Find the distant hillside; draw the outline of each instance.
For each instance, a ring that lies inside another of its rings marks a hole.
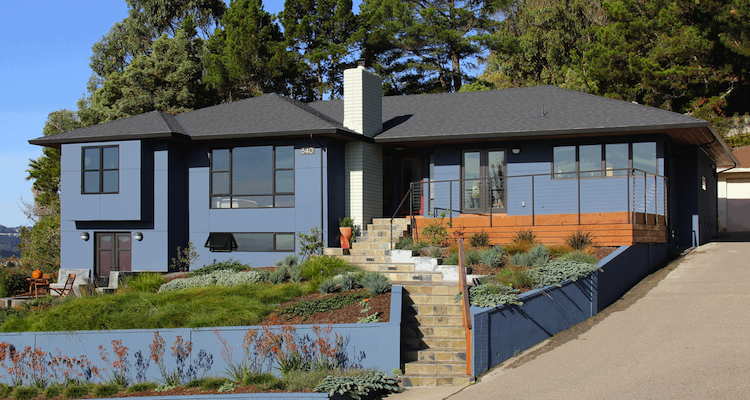
[[[20,227],[7,227],[0,225],[0,258],[7,258],[13,256],[20,257],[21,253],[20,249],[17,247],[21,244],[21,239],[20,235],[21,229]]]

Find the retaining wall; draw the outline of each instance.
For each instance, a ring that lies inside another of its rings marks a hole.
[[[633,286],[647,275],[660,263],[666,259],[668,252],[666,245],[643,243],[630,246],[622,246],[597,264],[603,271],[594,271],[588,276],[573,282],[569,280],[564,282],[561,287],[550,286],[521,294],[522,306],[510,305],[483,308],[472,306],[473,375],[478,375],[513,356],[562,331],[593,316],[616,301]]]

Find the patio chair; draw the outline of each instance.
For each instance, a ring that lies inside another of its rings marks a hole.
[[[109,277],[108,286],[104,287],[99,287],[94,290],[98,293],[112,293],[118,289],[119,285],[119,271],[110,271]]]
[[[73,283],[75,282],[76,274],[68,274],[65,284],[62,289],[58,288],[50,288],[51,292],[55,292],[58,296],[63,297],[67,296],[71,291],[73,287]]]

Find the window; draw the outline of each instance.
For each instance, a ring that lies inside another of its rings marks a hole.
[[[107,232],[95,232],[94,236],[96,260],[95,263],[96,275],[100,277],[107,277],[111,271],[131,271],[132,248],[131,243],[131,232],[125,232],[113,233]]]
[[[82,194],[119,193],[119,150],[118,146],[100,146],[98,147],[83,147],[82,152]]]
[[[294,207],[294,146],[253,146],[251,147],[237,147],[230,149],[214,149],[211,154],[211,208],[251,208]]]
[[[463,156],[463,163],[462,180],[463,187],[462,210],[487,211],[491,208],[501,210],[505,210],[505,152],[501,150],[478,150],[474,151],[464,151]]]
[[[578,172],[583,177],[601,177],[603,170],[606,177],[619,176],[627,176],[629,167],[635,169],[634,175],[643,175],[643,171],[654,175],[658,172],[657,163],[656,142],[644,142],[640,143],[619,143],[600,145],[585,145],[557,146],[553,147],[552,178],[575,178]]]
[[[268,252],[295,251],[295,240],[294,233],[225,233],[210,233],[208,239],[205,244],[205,247],[209,247],[211,252],[228,252],[232,251],[249,252]]]

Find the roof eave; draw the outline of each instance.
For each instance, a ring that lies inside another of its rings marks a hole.
[[[194,135],[190,138],[195,141],[218,140],[245,139],[276,138],[274,137],[294,137],[317,136],[336,136],[350,140],[358,140],[374,142],[373,139],[349,130],[338,128],[327,128],[325,129],[315,129],[299,131],[281,131],[254,133],[230,133],[202,135]]]
[[[58,147],[63,144],[83,143],[102,142],[151,139],[157,139],[175,137],[186,137],[185,135],[169,132],[163,132],[161,133],[129,134],[116,135],[112,136],[111,135],[100,137],[80,137],[64,138],[42,137],[35,139],[27,140],[30,144],[43,146]]]

